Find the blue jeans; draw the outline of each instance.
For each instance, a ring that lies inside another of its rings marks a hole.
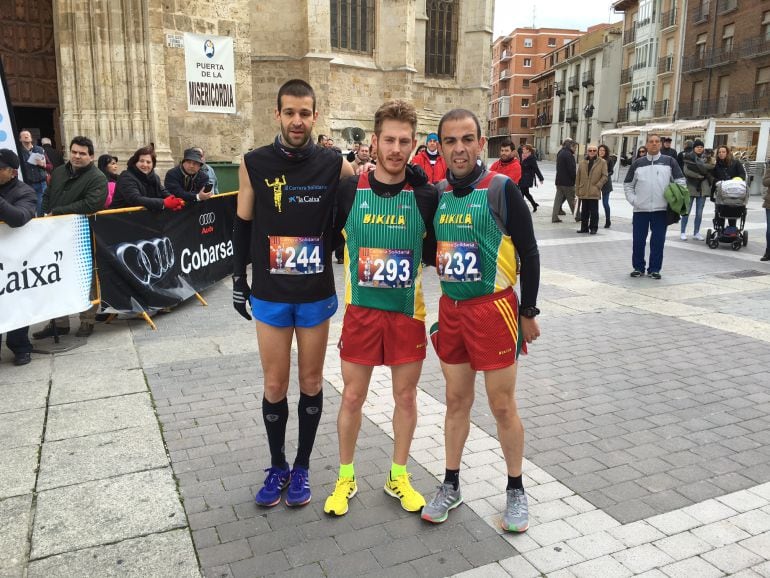
[[[705,196],[695,197],[691,196],[690,210],[687,215],[681,217],[681,233],[686,233],[689,215],[694,205],[696,211],[694,223],[694,229],[693,234],[698,234],[701,225],[703,212],[706,198]]]
[[[35,190],[37,198],[36,205],[36,216],[42,216],[42,204],[43,196],[47,187],[47,185],[46,180],[34,183],[30,183],[30,186]]]
[[[605,221],[608,222],[610,221],[610,208],[609,199],[611,191],[602,192],[602,202],[604,210],[605,217]]]
[[[666,220],[667,214],[665,210],[650,212],[634,212],[632,221],[633,233],[632,267],[635,271],[645,272],[645,253],[648,234],[651,230],[649,266],[647,272],[660,272],[662,267],[663,253],[667,225]]]

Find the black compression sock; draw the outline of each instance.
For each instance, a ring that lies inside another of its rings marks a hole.
[[[267,399],[263,398],[262,409],[264,423],[267,434],[271,457],[271,465],[275,467],[288,467],[285,457],[285,440],[286,426],[288,419],[288,403],[286,398],[276,403],[270,403]]]
[[[445,472],[445,476],[444,483],[451,483],[455,491],[459,488],[459,469],[454,470],[446,469]]]
[[[308,469],[310,456],[312,451],[319,423],[321,418],[323,406],[323,391],[321,390],[317,395],[312,396],[301,393],[298,406],[299,436],[297,454],[294,465]]]
[[[517,476],[508,476],[508,482],[506,490],[514,489],[518,489],[523,490],[523,486],[522,475]]]

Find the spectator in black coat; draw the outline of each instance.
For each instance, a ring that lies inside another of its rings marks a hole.
[[[544,178],[539,168],[535,155],[534,148],[528,144],[522,146],[521,166],[522,170],[522,175],[519,183],[519,187],[523,195],[529,200],[533,207],[532,213],[536,212],[539,205],[529,193],[529,189],[535,185],[536,176],[542,186]]]
[[[22,227],[35,216],[37,200],[36,190],[17,179],[20,161],[16,153],[9,149],[0,149],[0,221],[4,221],[10,227]],[[14,354],[14,365],[24,365],[30,363],[31,359],[32,346],[29,339],[28,326],[13,329],[7,333],[7,346]]]
[[[731,180],[736,177],[739,177],[746,182],[746,173],[743,164],[732,156],[731,150],[727,145],[718,146],[717,153],[717,157],[713,172],[713,182],[711,196],[711,200],[714,201],[714,193],[717,182]],[[728,226],[736,226],[737,219],[733,218],[728,218]],[[718,219],[715,218],[715,222],[724,226],[724,218]]]
[[[677,151],[671,146],[672,142],[672,138],[668,137],[664,137],[661,142],[662,142],[661,154],[669,156],[675,159],[678,159]]]
[[[179,165],[169,170],[166,174],[164,184],[169,193],[188,202],[202,201],[211,198],[213,192],[205,192],[204,188],[209,182],[208,174],[200,169],[204,164],[200,153],[194,148],[188,148],[184,152],[183,160]]]
[[[568,203],[572,214],[575,210],[575,185],[577,166],[574,151],[577,143],[569,138],[563,142],[561,150],[557,153],[556,166],[556,192],[553,205],[552,216],[552,223],[562,222],[558,217],[565,199]]]
[[[128,162],[128,169],[122,172],[118,179],[111,208],[117,208],[141,206],[153,211],[161,211],[165,209],[178,210],[183,206],[182,200],[170,194],[161,184],[160,177],[155,173],[156,159],[153,147],[148,146],[137,149]]]

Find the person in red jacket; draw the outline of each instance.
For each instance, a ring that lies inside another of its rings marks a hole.
[[[511,140],[505,138],[500,146],[500,159],[491,165],[490,170],[508,176],[514,183],[518,185],[522,175],[522,169],[516,152],[513,147]]]
[[[427,135],[426,144],[426,149],[419,153],[413,158],[412,163],[418,165],[425,171],[431,184],[437,183],[445,179],[447,170],[446,164],[443,158],[439,153],[438,148],[438,136],[435,132]]]

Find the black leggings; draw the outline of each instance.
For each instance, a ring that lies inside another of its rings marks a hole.
[[[529,192],[529,187],[523,185],[519,185],[519,189],[520,189],[523,195],[531,204],[534,209],[538,204],[535,201],[531,194]]]

